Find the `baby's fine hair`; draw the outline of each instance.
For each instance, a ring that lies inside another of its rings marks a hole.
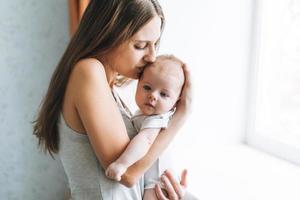
[[[171,54],[161,54],[163,55],[159,55],[157,58],[157,60],[167,60],[171,61],[176,62],[181,66],[185,65],[184,64],[184,62],[180,60],[180,59],[175,56]]]
[[[182,68],[184,67],[182,66],[186,64],[181,60],[175,56],[171,54],[163,54],[158,56],[157,55],[156,61],[154,63],[150,63],[146,66],[144,70],[148,67],[154,66],[155,63],[160,61],[164,61],[165,60],[170,61],[174,63],[178,64],[179,67],[183,70]],[[139,78],[140,79],[144,78],[143,77],[143,74],[145,73],[142,73]]]

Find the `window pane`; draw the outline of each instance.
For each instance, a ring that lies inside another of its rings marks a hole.
[[[259,40],[257,55],[258,57],[255,76],[256,82],[255,95],[256,95],[253,119],[253,133],[250,133],[249,137],[257,137],[256,140],[260,137],[275,141],[286,146],[300,149],[300,0],[262,0],[259,7],[260,13],[258,18],[259,26],[259,31],[257,39]]]

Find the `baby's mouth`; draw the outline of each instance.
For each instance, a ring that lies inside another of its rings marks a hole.
[[[145,105],[149,107],[154,108],[154,105],[150,103],[145,103]]]

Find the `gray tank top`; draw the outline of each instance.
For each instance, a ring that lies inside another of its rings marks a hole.
[[[142,200],[144,185],[144,176],[139,180],[137,184],[130,188],[128,188],[117,182],[106,178],[104,170],[98,160],[93,150],[87,135],[76,132],[67,125],[61,113],[59,122],[60,144],[59,156],[60,158],[66,174],[68,178],[69,186],[71,190],[71,195],[73,200],[124,200],[122,199],[131,200]],[[130,116],[116,92],[113,91],[113,95],[119,107],[130,138],[134,137],[137,133],[130,120]]]

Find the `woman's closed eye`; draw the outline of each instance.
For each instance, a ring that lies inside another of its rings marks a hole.
[[[147,47],[147,43],[138,43],[140,44],[135,44],[134,47],[139,50],[142,50],[146,48]]]

